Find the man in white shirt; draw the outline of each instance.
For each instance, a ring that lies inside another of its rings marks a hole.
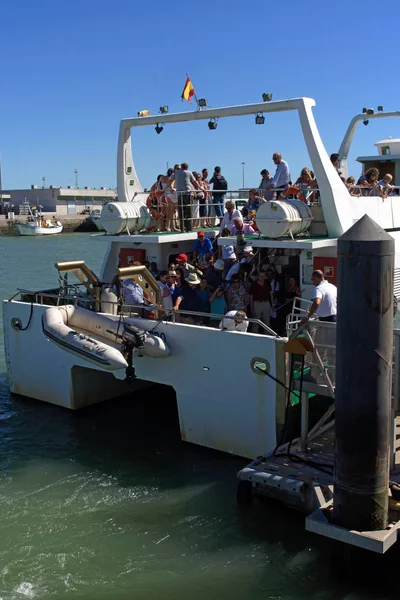
[[[172,298],[170,289],[168,285],[170,278],[168,271],[161,271],[159,276],[159,280],[157,282],[161,290],[161,299],[163,307],[168,311],[172,310],[173,306]]]
[[[244,248],[243,253],[243,257],[240,261],[235,263],[230,269],[227,274],[225,278],[226,281],[231,281],[233,275],[239,273],[240,265],[241,264],[250,263],[254,255],[250,246]]]
[[[269,184],[265,189],[275,188],[280,190],[285,189],[289,186],[290,177],[289,168],[287,162],[283,160],[279,152],[274,153],[272,158],[275,165],[277,166],[275,174]]]
[[[305,321],[316,315],[320,321],[332,322],[336,322],[337,308],[337,290],[336,286],[330,283],[325,279],[322,271],[317,270],[312,273],[312,281],[315,288],[313,302],[309,311],[308,316],[304,321]]]
[[[246,332],[248,327],[248,321],[243,321],[246,317],[246,313],[244,311],[236,310],[228,311],[225,316],[220,323],[219,326],[220,329],[231,331],[237,331]],[[227,317],[235,317],[233,318],[225,318]]]
[[[231,224],[232,225],[235,218],[242,218],[241,214],[235,207],[234,203],[231,201],[227,201],[225,204],[226,212],[225,212],[219,227],[219,234],[221,234],[224,228],[227,227],[230,229]]]

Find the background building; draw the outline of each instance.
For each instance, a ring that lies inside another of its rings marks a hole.
[[[59,215],[68,214],[79,214],[86,210],[90,211],[101,208],[105,203],[115,201],[117,196],[115,190],[103,188],[98,189],[82,188],[73,188],[69,186],[65,188],[51,186],[48,188],[42,188],[32,185],[30,189],[8,190],[3,190],[3,207],[5,211],[10,210],[12,206],[15,213],[18,214],[19,210],[19,206],[28,203],[32,206],[41,206],[43,212],[56,213]]]

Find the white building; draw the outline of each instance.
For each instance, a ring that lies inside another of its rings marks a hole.
[[[32,185],[30,189],[4,190],[3,197],[8,196],[7,200],[3,203],[9,207],[14,206],[14,211],[18,213],[18,206],[28,202],[32,206],[42,206],[43,212],[56,213],[60,215],[71,214],[79,214],[85,210],[100,209],[105,203],[115,201],[117,195],[115,190],[102,187],[98,189],[84,188],[73,188],[69,186],[65,188],[51,186],[48,188],[42,188]]]

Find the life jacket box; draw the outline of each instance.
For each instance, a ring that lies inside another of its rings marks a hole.
[[[117,235],[123,233],[135,233],[140,231],[149,227],[151,222],[151,217],[148,207],[141,201],[133,201],[131,202],[119,202],[109,203],[104,206],[101,213],[100,221],[102,225],[107,233]]]
[[[269,238],[275,239],[289,235],[303,235],[307,232],[313,218],[310,209],[306,204],[299,200],[278,200],[276,201],[271,201],[261,204],[257,212],[255,221],[262,235]]]

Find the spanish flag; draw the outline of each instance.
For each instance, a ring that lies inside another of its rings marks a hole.
[[[190,98],[195,95],[195,91],[191,81],[189,77],[187,76],[185,85],[182,93],[181,98],[187,100],[190,104]]]

